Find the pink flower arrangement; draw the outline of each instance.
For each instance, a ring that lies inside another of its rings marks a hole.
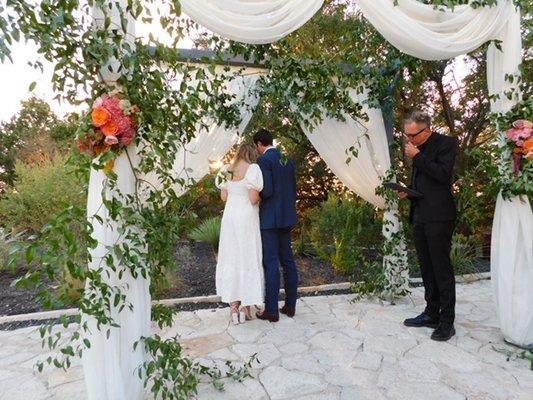
[[[78,140],[78,146],[81,152],[85,152],[94,157],[113,149],[120,149],[129,146],[135,138],[137,131],[137,126],[135,117],[139,110],[136,106],[132,106],[129,101],[121,98],[118,92],[112,92],[109,95],[96,99],[93,105],[91,113],[91,121],[94,129]]]
[[[507,137],[518,146],[521,147],[523,146],[525,141],[533,136],[533,123],[529,121],[525,120],[518,120],[513,123],[513,127],[507,131]]]
[[[513,127],[507,131],[507,137],[513,146],[514,173],[518,176],[522,168],[522,161],[523,157],[529,160],[533,159],[533,122],[526,120],[518,120],[513,123]]]

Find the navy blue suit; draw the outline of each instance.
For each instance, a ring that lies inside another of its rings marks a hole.
[[[296,208],[296,175],[294,165],[292,161],[283,162],[280,151],[276,149],[269,149],[261,156],[257,162],[261,169],[263,175],[264,185],[261,193],[260,214],[260,220],[263,250],[263,263],[265,270],[265,313],[272,315],[278,315],[278,302],[280,283],[280,263],[282,267],[286,294],[285,304],[288,308],[294,309],[296,305],[298,279],[298,275],[291,246],[291,230],[296,224],[297,219]]]

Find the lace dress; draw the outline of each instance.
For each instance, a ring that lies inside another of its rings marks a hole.
[[[249,196],[249,189],[261,191],[263,187],[263,179],[261,171],[257,164],[251,164],[242,180],[237,181],[225,180],[221,173],[217,178],[217,188],[227,190],[228,195],[222,219],[219,246],[218,260],[216,270],[216,289],[223,302],[228,303],[240,301],[243,306],[263,304],[264,300],[264,272],[262,262],[262,246],[259,219],[259,207],[251,203]]]

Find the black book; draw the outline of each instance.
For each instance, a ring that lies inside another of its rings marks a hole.
[[[385,187],[398,191],[402,192],[407,193],[408,196],[414,198],[418,198],[423,197],[423,194],[417,191],[404,186],[395,182],[388,182],[384,184]]]

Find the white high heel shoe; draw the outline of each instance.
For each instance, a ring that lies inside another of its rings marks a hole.
[[[246,319],[246,316],[244,310],[241,308],[239,311],[239,321],[241,324],[245,323]]]
[[[234,325],[238,325],[240,323],[239,318],[240,314],[238,305],[230,305],[230,313],[232,321]]]

